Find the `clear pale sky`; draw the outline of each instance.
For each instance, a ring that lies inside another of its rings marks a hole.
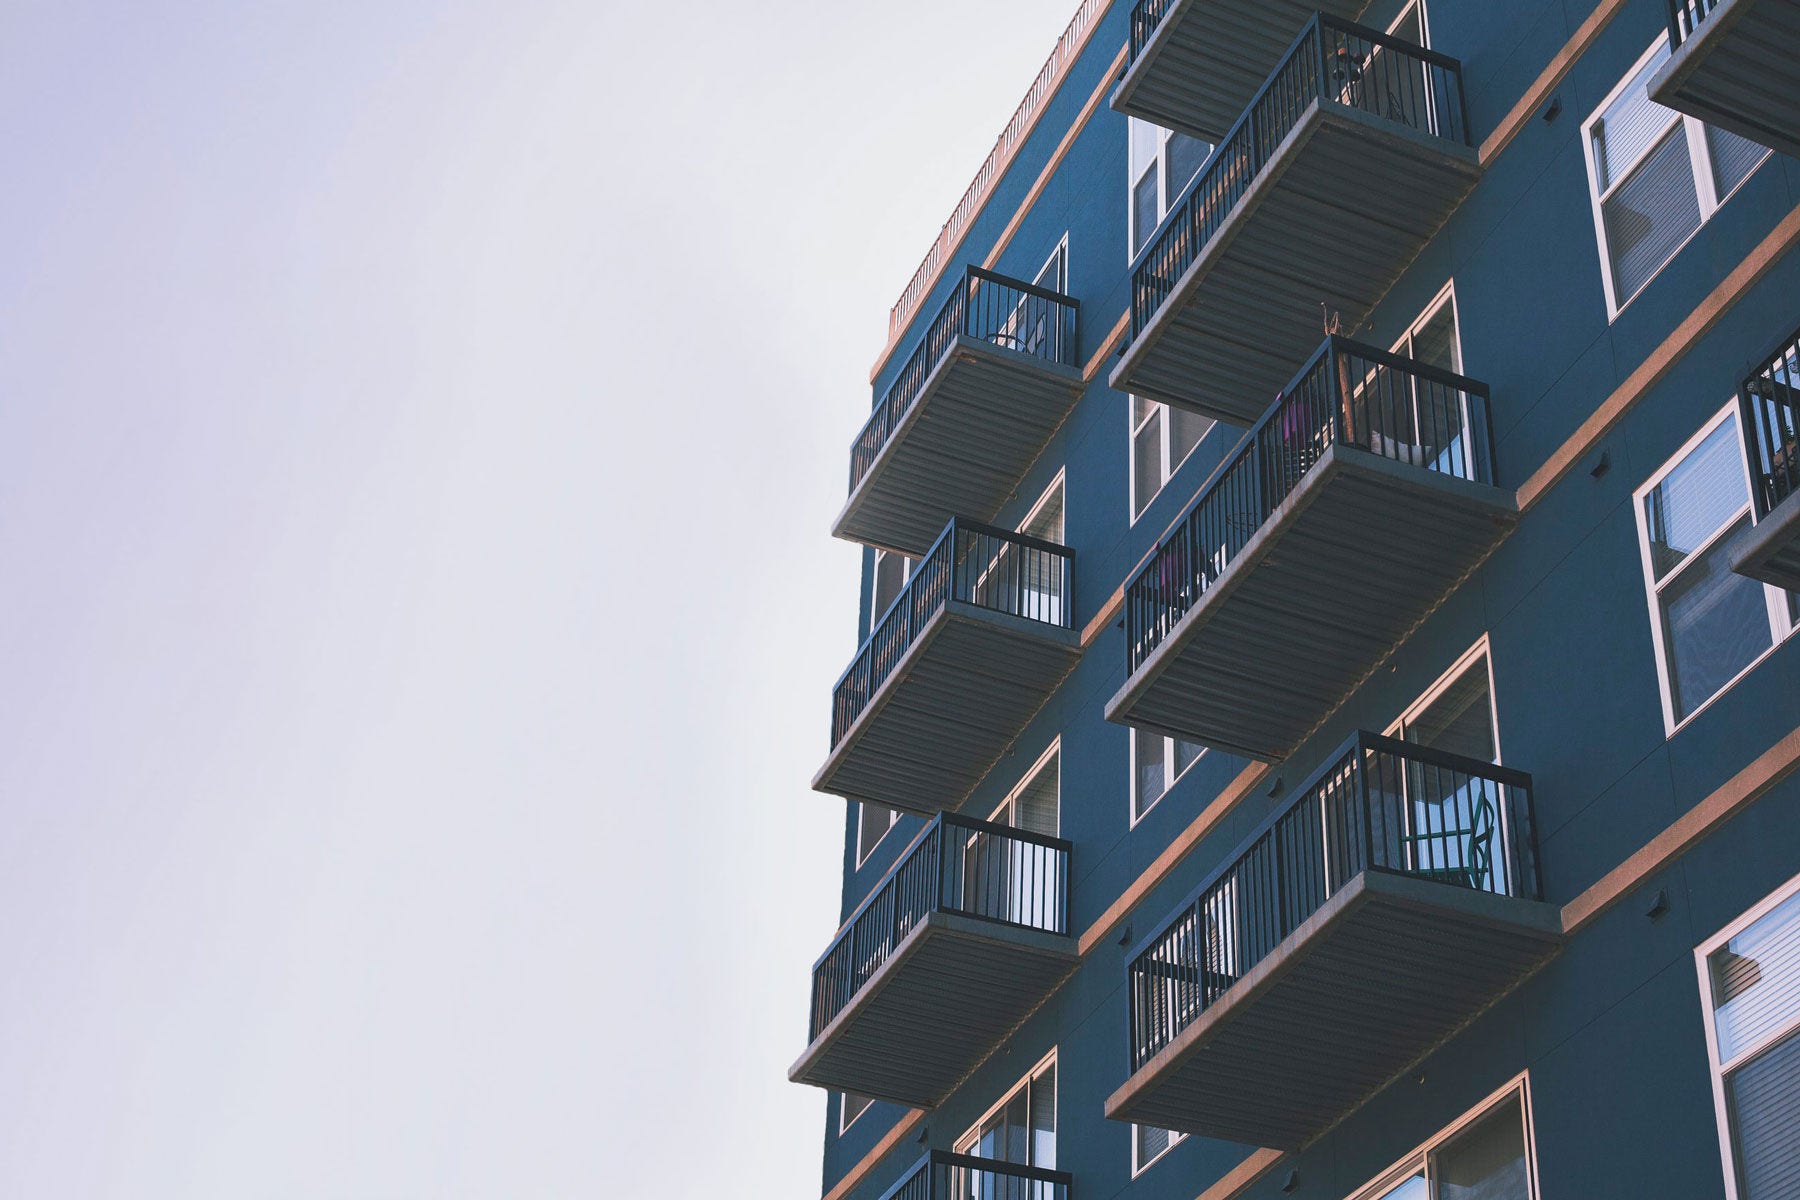
[[[806,788],[826,749],[829,686],[853,651],[857,551],[829,539],[887,310],[1073,10],[1073,0],[634,4],[513,0],[118,3],[0,0],[0,825],[0,1198],[817,1197],[824,1094],[784,1081],[805,1037],[807,970],[835,928],[843,804]]]

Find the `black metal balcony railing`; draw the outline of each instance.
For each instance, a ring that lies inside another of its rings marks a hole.
[[[1697,31],[1701,23],[1719,6],[1720,0],[1666,0],[1671,51],[1680,46],[1683,41]]]
[[[1066,840],[947,813],[939,813],[854,913],[814,967],[809,1041],[815,1038],[846,1007],[918,923],[934,911],[1066,935],[1070,845]]]
[[[1069,1173],[932,1150],[900,1181],[883,1194],[880,1200],[1067,1200],[1071,1177]]]
[[[1135,63],[1163,20],[1174,5],[1175,0],[1138,0],[1130,15],[1129,34],[1129,55],[1127,67]]]
[[[1066,295],[969,265],[962,280],[928,326],[920,344],[908,358],[852,444],[850,490],[854,492],[945,353],[960,334],[1052,363],[1070,365],[1076,352],[1078,302]]]
[[[1483,484],[1495,480],[1487,385],[1335,335],[1326,341],[1215,473],[1185,514],[1126,588],[1127,674],[1137,670],[1187,611],[1195,606],[1331,444],[1349,446],[1425,470]]]
[[[916,638],[948,600],[1064,628],[1070,626],[1072,551],[1047,541],[955,518],[915,567],[909,580],[870,633],[855,658],[836,683],[833,694],[831,742],[835,748],[907,652]]]
[[[1746,378],[1740,388],[1740,406],[1758,520],[1767,517],[1776,506],[1800,489],[1800,330],[1793,332]]]
[[[1250,838],[1134,955],[1128,968],[1131,1066],[1135,1072],[1175,1038],[1349,881],[1367,870],[1416,876],[1471,890],[1541,900],[1530,777],[1522,772],[1364,732],[1352,737],[1338,756]]]
[[[1469,136],[1458,61],[1360,25],[1316,14],[1177,202],[1133,265],[1131,338],[1136,339],[1252,185],[1256,177],[1314,101],[1338,103],[1435,136],[1466,144]]]

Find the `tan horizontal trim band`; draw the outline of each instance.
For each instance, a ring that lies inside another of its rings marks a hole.
[[[1483,167],[1504,150],[1563,81],[1576,62],[1591,46],[1605,26],[1626,6],[1625,0],[1602,0],[1577,29],[1573,36],[1551,60],[1514,106],[1482,143],[1477,153]]]
[[[1196,1200],[1234,1200],[1288,1156],[1284,1151],[1262,1147],[1253,1152],[1236,1167],[1204,1191]]]
[[[1518,504],[1522,512],[1530,508],[1598,445],[1626,413],[1675,366],[1800,238],[1800,207],[1795,208],[1728,274],[1580,426],[1518,490]]]
[[[1028,212],[1037,201],[1098,106],[1112,86],[1114,78],[1124,66],[1128,47],[1122,46],[1102,77],[1099,84],[1060,141],[1025,197],[997,239],[994,246],[983,262],[984,268],[992,269],[1017,231]]]
[[[923,1110],[914,1109],[900,1121],[830,1190],[824,1194],[822,1200],[840,1200],[857,1187],[872,1170],[903,1140],[914,1131],[924,1117]]]
[[[1574,933],[1600,916],[1651,876],[1656,874],[1733,816],[1742,811],[1800,766],[1800,728],[1796,728],[1631,856],[1563,907],[1562,917],[1565,933]]]
[[[1253,762],[1239,773],[1157,857],[1079,938],[1077,950],[1084,957],[1102,940],[1121,924],[1130,911],[1171,874],[1175,868],[1198,843],[1219,824],[1260,781],[1270,768],[1267,764]]]

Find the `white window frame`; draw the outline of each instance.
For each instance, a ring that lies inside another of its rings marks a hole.
[[[841,1138],[873,1105],[875,1099],[865,1096],[858,1097],[864,1102],[853,1115],[848,1115],[850,1094],[846,1092],[839,1092],[839,1123],[838,1134]]]
[[[864,838],[864,823],[867,819],[869,803],[857,801],[858,814],[857,825],[857,845],[856,868],[860,869],[877,850],[898,822],[900,815],[899,809],[886,805],[889,817],[887,826],[873,842],[868,844],[867,853],[863,852]]]
[[[1182,1131],[1169,1130],[1170,1140],[1161,1152],[1147,1160],[1139,1161],[1139,1130],[1146,1127],[1137,1123],[1131,1123],[1131,1169],[1130,1176],[1134,1179],[1150,1167],[1164,1159],[1173,1149],[1184,1141],[1188,1135]]]
[[[1176,772],[1175,738],[1162,734],[1165,777],[1166,781],[1163,791],[1147,806],[1139,808],[1139,782],[1137,754],[1138,730],[1128,728],[1130,781],[1129,795],[1130,813],[1129,829],[1134,829],[1173,790],[1175,786],[1209,751],[1209,747],[1201,746],[1200,751],[1182,770]]]
[[[1540,1194],[1535,1145],[1535,1122],[1532,1110],[1529,1071],[1520,1073],[1407,1154],[1394,1162],[1388,1169],[1351,1194],[1348,1200],[1377,1200],[1387,1190],[1403,1182],[1414,1172],[1426,1172],[1428,1188],[1432,1181],[1429,1165],[1435,1152],[1478,1121],[1515,1096],[1519,1099],[1524,1139],[1528,1189],[1531,1200],[1539,1200]]]
[[[1069,258],[1070,240],[1066,230],[1033,277],[1035,286],[1048,286],[1051,290],[1067,294],[1070,265]],[[1052,284],[1035,283],[1057,259],[1060,254],[1061,260],[1061,278]]]
[[[1029,1069],[986,1110],[952,1143],[956,1154],[970,1154],[973,1146],[979,1139],[981,1127],[1023,1090],[1048,1067],[1057,1064],[1058,1048],[1054,1047]],[[1053,1135],[1060,1141],[1062,1126],[1061,1112],[1062,1086],[1060,1069],[1052,1109]],[[1062,1158],[1059,1147],[1058,1159]]]
[[[1004,799],[994,806],[987,819],[990,823],[1003,824],[1017,829],[1016,821],[1000,821],[1000,814],[1011,806],[1017,797],[1039,779],[1039,775],[1047,768],[1052,758],[1056,760],[1055,765],[1058,801],[1057,808],[1057,829],[1050,836],[1060,837],[1061,817],[1061,741],[1059,733],[1007,794]]]
[[[1429,14],[1424,0],[1410,0],[1384,31],[1392,36],[1413,10],[1418,11],[1421,36],[1420,48],[1429,49],[1431,45]]]
[[[1179,187],[1173,187],[1168,162],[1168,145],[1176,131],[1136,117],[1128,117],[1128,121],[1155,132],[1157,140],[1155,153],[1152,159],[1158,173],[1157,220],[1149,234],[1152,238],[1181,192],[1191,180],[1183,180]],[[1139,252],[1133,247],[1139,245],[1135,196],[1137,186],[1144,172],[1133,175],[1131,169],[1130,142],[1131,128],[1128,124],[1126,205],[1127,224],[1126,263],[1131,263]],[[1206,143],[1210,147],[1207,157],[1217,148],[1216,143]],[[1149,246],[1149,237],[1140,244]]]
[[[1450,685],[1462,676],[1477,658],[1485,658],[1488,692],[1490,724],[1495,750],[1494,765],[1503,765],[1496,695],[1493,676],[1493,663],[1488,634],[1484,634],[1392,721],[1385,731],[1385,736],[1399,740],[1403,738],[1404,729],[1440,698]]]
[[[1208,428],[1178,462],[1171,462],[1172,430],[1169,415],[1170,405],[1133,394],[1128,397],[1127,413],[1128,427],[1127,451],[1128,455],[1128,505],[1129,525],[1134,527],[1156,498],[1193,454],[1212,434],[1220,422],[1209,420]],[[1161,481],[1155,491],[1139,505],[1137,493],[1136,449],[1138,435],[1160,409],[1162,413],[1158,451]],[[1139,401],[1152,407],[1141,422],[1136,419],[1136,409]]]
[[[1712,985],[1708,963],[1709,957],[1733,938],[1800,891],[1800,875],[1796,875],[1694,950],[1701,1000],[1701,1004],[1724,1179],[1726,1200],[1739,1200],[1736,1152],[1731,1133],[1728,1102],[1725,1093],[1725,1076],[1745,1061],[1762,1053],[1800,1028],[1800,1008],[1786,1021],[1751,1048],[1743,1050],[1728,1063],[1721,1063],[1714,1009]]]
[[[1418,316],[1390,346],[1390,352],[1410,358],[1414,356],[1401,349],[1411,345],[1420,331],[1435,318],[1448,305],[1456,332],[1454,373],[1463,374],[1463,353],[1461,343],[1460,313],[1457,304],[1454,279],[1452,279],[1425,305]]]
[[[1667,48],[1667,37],[1660,33],[1582,123],[1581,141],[1604,290],[1610,323],[1668,267],[1730,197],[1759,170],[1773,152],[1769,149],[1732,189],[1723,196],[1717,194],[1711,152],[1705,137],[1705,122],[1667,108],[1670,118],[1650,141],[1643,155],[1619,173],[1606,189],[1599,188],[1595,162],[1593,129],[1610,106],[1617,100],[1657,54]],[[1606,237],[1603,204],[1657,146],[1676,121],[1682,122],[1699,206],[1700,222],[1632,294],[1621,301],[1616,294],[1613,265]]]
[[[1789,618],[1785,591],[1767,584],[1762,584],[1771,637],[1769,645],[1720,688],[1680,720],[1676,720],[1667,660],[1666,638],[1644,512],[1644,498],[1725,421],[1733,423],[1734,445],[1745,482],[1744,504],[1722,523],[1721,527],[1690,553],[1690,560],[1713,548],[1747,510],[1754,526],[1756,520],[1749,466],[1743,451],[1743,432],[1738,402],[1735,397],[1713,416],[1632,493],[1641,567],[1653,639],[1653,647],[1666,738],[1670,738],[1716,703],[1785,642],[1797,628]],[[1672,581],[1679,572],[1679,567],[1664,583]]]
[[[872,635],[879,621],[885,614],[887,608],[878,606],[877,583],[883,558],[896,552],[875,548],[871,566],[869,604],[870,609],[866,624],[867,633]],[[900,555],[902,562],[902,570],[900,588],[903,592],[906,584],[910,579],[917,561],[910,556]],[[890,599],[889,606],[894,602]]]
[[[1022,532],[1035,521],[1048,503],[1060,496],[1063,506],[1062,527],[1058,537],[1052,540],[1058,544],[1066,545],[1067,515],[1066,467],[1060,468],[1036,501],[1015,528],[1017,532]]]

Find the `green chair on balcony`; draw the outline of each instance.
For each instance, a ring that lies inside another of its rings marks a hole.
[[[1399,839],[1415,865],[1409,873],[1419,878],[1479,890],[1487,890],[1492,863],[1492,846],[1496,823],[1493,806],[1483,786],[1465,811],[1469,812],[1467,827],[1423,831],[1402,834]],[[1454,865],[1424,865],[1441,862],[1451,857],[1452,847],[1460,851],[1460,862]]]

